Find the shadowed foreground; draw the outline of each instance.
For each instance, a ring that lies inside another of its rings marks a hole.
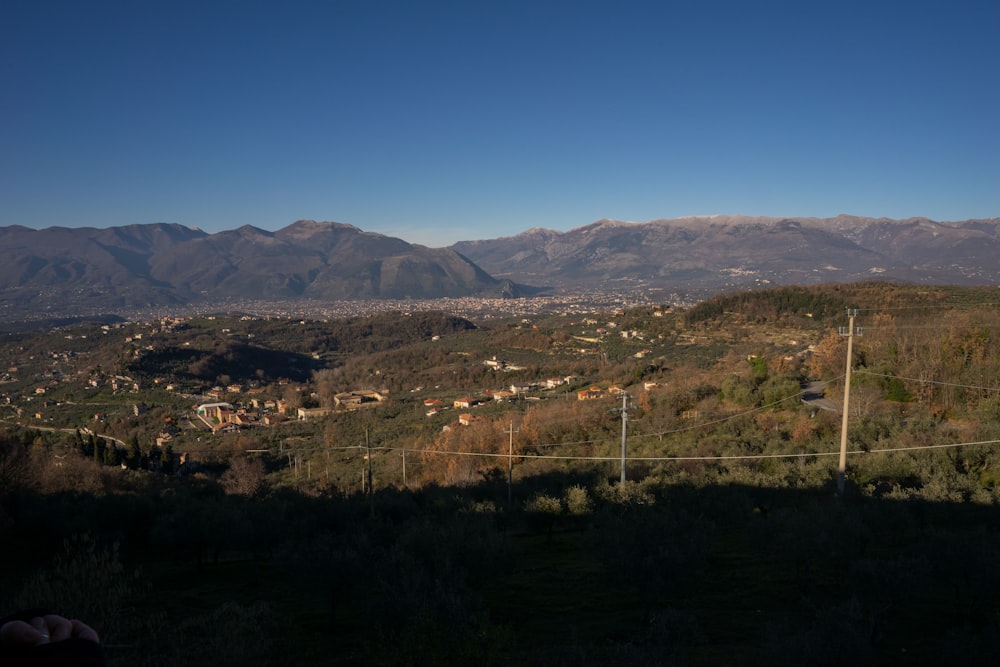
[[[995,506],[859,495],[837,500],[830,487],[766,488],[770,476],[736,468],[706,485],[687,473],[612,486],[604,478],[552,475],[529,479],[515,489],[515,509],[506,509],[506,489],[500,479],[472,487],[379,492],[371,506],[367,497],[307,497],[287,490],[252,499],[222,493],[216,486],[183,486],[137,495],[6,494],[2,506],[4,608],[41,603],[87,619],[102,631],[110,664],[148,665],[217,664],[507,664],[558,665],[655,664],[939,664],[945,659],[983,665],[998,645],[1000,539],[990,527],[998,518]]]

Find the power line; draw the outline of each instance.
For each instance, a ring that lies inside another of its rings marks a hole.
[[[885,374],[862,370],[855,370],[855,374],[860,374],[914,382],[926,384],[933,384],[960,388],[973,389],[987,391],[1000,391],[1000,387],[988,387],[931,380],[914,378]]]
[[[649,462],[749,460],[782,459],[800,459],[806,457],[824,457],[837,456],[840,452],[834,451],[826,452],[806,452],[771,454],[751,454],[688,456],[632,456],[630,460]],[[294,452],[301,453],[323,451],[343,451],[352,450],[378,452],[402,452],[436,456],[441,455],[492,458],[507,458],[509,453],[497,452],[469,452],[454,450],[421,449],[409,447],[396,447],[353,445],[337,447],[316,447],[294,448]],[[1000,444],[1000,440],[977,441],[872,449],[849,449],[848,454],[879,454]],[[522,459],[576,461],[601,461],[610,462],[619,460],[619,456],[575,455],[550,455],[521,452],[517,456]],[[217,450],[199,450],[183,449],[188,453],[223,453],[234,455],[249,453],[286,453],[280,450],[259,448],[251,450],[221,452]],[[594,441],[607,445],[612,445],[612,440]]]
[[[947,309],[960,309],[975,308],[996,307],[1000,306],[1000,301],[992,301],[973,302],[967,303],[943,303],[919,305],[899,306],[884,306],[854,309],[861,313],[873,313],[888,312],[925,310],[938,309],[942,310]]]
[[[789,396],[767,404],[742,412],[731,415],[715,420],[706,422],[702,422],[691,426],[654,433],[636,435],[635,437],[658,437],[697,429],[718,424],[759,412],[770,408],[790,400],[803,396],[807,392],[801,391]],[[836,378],[827,382],[835,381],[841,378]]]
[[[772,454],[751,454],[692,456],[632,456],[629,460],[649,462],[693,461],[754,460],[775,459],[800,459],[806,457],[826,457],[839,456],[840,451],[830,451],[826,452],[807,452]],[[983,445],[1000,444],[1000,440],[986,440],[982,441],[874,449],[856,449],[848,450],[848,454],[876,454]],[[540,454],[520,453],[519,458],[540,460],[597,461],[613,462],[619,460],[618,456],[545,455]],[[477,452],[465,452],[454,450],[429,450],[405,449],[405,451],[436,455],[477,456],[488,458],[502,458],[508,455],[501,453]]]
[[[916,325],[900,324],[878,325],[865,325],[865,332],[893,332],[916,331],[950,331],[963,330],[971,328],[980,329],[992,329],[1000,327],[999,323],[988,323],[978,322],[974,324],[965,323],[949,324],[928,324]]]
[[[907,451],[914,451],[928,449],[936,449],[953,448],[969,446],[995,444],[1000,443],[1000,440],[989,440],[983,441],[957,443],[952,443],[932,445],[925,445],[908,447],[888,448],[867,450],[861,450],[854,453],[887,453]]]

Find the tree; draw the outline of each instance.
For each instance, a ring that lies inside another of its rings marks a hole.
[[[841,336],[835,332],[831,332],[816,346],[810,364],[812,375],[820,379],[829,380],[842,376],[846,367],[846,347]]]
[[[111,440],[106,447],[104,452],[103,461],[105,465],[116,466],[120,464],[121,460],[119,451],[115,443]]]
[[[129,468],[134,470],[140,468],[142,463],[143,455],[139,445],[138,439],[137,435],[133,435],[129,443],[128,452],[125,460],[126,464]]]
[[[563,512],[563,507],[560,499],[538,491],[529,501],[525,503],[524,509],[531,525],[536,529],[545,531],[549,540],[551,540],[555,523]]]
[[[345,386],[342,383],[341,373],[333,369],[325,369],[314,372],[313,377],[319,402],[322,407],[332,408],[336,406],[334,398],[337,393],[344,390]]]
[[[161,471],[165,474],[172,474],[174,471],[174,457],[171,445],[167,444],[162,448],[160,457]]]
[[[229,467],[219,480],[227,493],[237,495],[253,497],[259,494],[263,491],[265,483],[265,470],[263,462],[260,458],[251,458],[244,456],[239,456],[232,459]]]

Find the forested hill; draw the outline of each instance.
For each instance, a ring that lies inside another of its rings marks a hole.
[[[901,307],[910,311],[922,308],[936,309],[958,307],[967,302],[982,302],[991,298],[992,290],[970,290],[941,287],[930,289],[902,286],[882,281],[871,281],[842,285],[794,286],[728,293],[707,299],[686,310],[685,318],[690,324],[714,322],[718,324],[735,321],[752,324],[781,323],[789,325],[824,324],[830,326],[841,325],[847,309],[863,308],[867,311],[890,311]]]

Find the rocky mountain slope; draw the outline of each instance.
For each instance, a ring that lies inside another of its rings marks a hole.
[[[759,284],[806,284],[882,278],[911,282],[967,284],[1000,284],[1000,219],[944,223],[922,218],[898,220],[843,216],[825,219],[710,216],[633,223],[605,220],[564,232],[536,228],[513,237],[457,243],[451,247],[496,277],[510,277],[536,285],[588,287],[625,285],[715,290]]]

